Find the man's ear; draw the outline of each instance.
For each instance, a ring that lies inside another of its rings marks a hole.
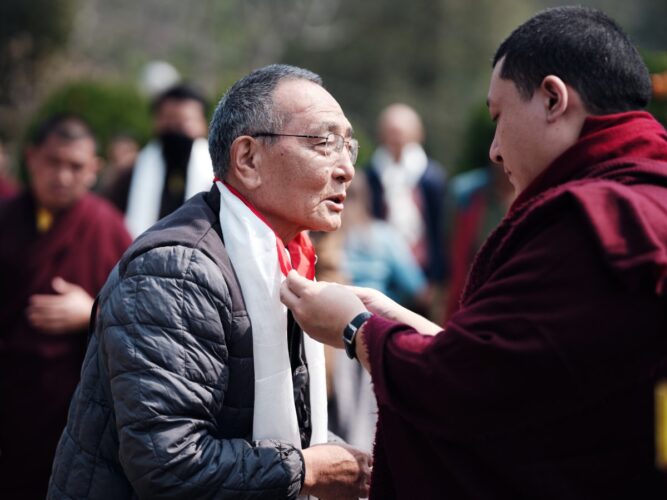
[[[241,184],[245,189],[250,190],[255,189],[261,185],[261,172],[259,167],[261,163],[262,153],[260,146],[255,138],[248,136],[240,136],[235,139],[230,148],[230,167],[229,176]]]
[[[558,77],[554,75],[548,75],[543,79],[539,90],[543,96],[547,120],[549,122],[554,122],[566,112],[570,103],[570,90],[564,82]]]

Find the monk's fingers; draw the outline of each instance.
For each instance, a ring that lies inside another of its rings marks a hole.
[[[35,328],[45,333],[56,334],[65,333],[71,330],[70,320],[69,316],[63,314],[57,310],[48,309],[39,311],[31,310],[26,311],[29,323]]]
[[[47,329],[53,325],[61,321],[61,319],[51,313],[51,311],[28,311],[27,316],[28,320],[33,327],[40,329]]]
[[[377,297],[379,291],[369,288],[353,286],[346,286],[350,290],[365,304],[372,303]]]
[[[280,292],[280,296],[281,302],[287,306],[290,310],[295,311],[297,308],[299,302],[299,298],[297,294],[293,292],[290,288],[287,279],[281,286]]]
[[[53,320],[65,317],[72,312],[67,308],[67,304],[61,301],[54,301],[48,300],[46,301],[37,301],[33,303],[30,303],[26,311],[29,316],[45,318],[47,320]]]
[[[34,324],[43,324],[56,321],[63,321],[63,315],[58,308],[46,307],[29,307],[26,311],[27,316],[30,322]]]
[[[291,270],[287,276],[286,283],[289,288],[296,296],[300,297],[310,289],[316,287],[316,283],[303,277],[293,270]]]
[[[60,334],[69,333],[71,329],[68,324],[68,321],[61,321],[49,322],[38,327],[43,333],[51,334],[56,335]]]
[[[53,315],[54,311],[54,308],[48,305],[38,303],[29,305],[26,309],[26,314],[29,318],[34,319],[47,318]]]
[[[68,282],[60,277],[55,277],[52,281],[52,286],[55,291],[60,294],[85,292],[83,288],[73,283]]]
[[[56,307],[63,303],[63,297],[59,295],[47,294],[34,294],[29,299],[29,303],[31,307]]]

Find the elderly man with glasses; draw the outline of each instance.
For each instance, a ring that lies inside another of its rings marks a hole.
[[[292,66],[272,65],[255,71],[236,83],[220,101],[210,126],[209,145],[216,177],[211,191],[199,194],[139,237],[118,264],[98,298],[81,382],[71,406],[68,424],[60,441],[50,483],[49,498],[294,498],[311,494],[320,498],[355,498],[368,495],[370,456],[336,441],[327,431],[326,394],[322,346],[302,331],[280,300],[280,285],[291,268],[310,280],[314,277],[315,255],[305,230],[332,231],[340,226],[346,190],[353,177],[358,144],[352,137],[352,128],[335,99],[323,88],[320,76]]]

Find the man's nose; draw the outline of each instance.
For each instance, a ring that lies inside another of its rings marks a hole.
[[[343,148],[343,150],[338,156],[337,154],[336,167],[334,173],[336,179],[342,182],[347,182],[351,181],[355,174],[355,168],[351,161],[351,154],[347,148]]]
[[[74,177],[74,173],[71,169],[66,167],[60,166],[57,173],[57,178],[60,184],[67,186],[71,184]]]
[[[492,163],[499,165],[503,165],[503,159],[501,154],[499,145],[497,139],[494,137],[490,147],[489,153],[489,157]]]

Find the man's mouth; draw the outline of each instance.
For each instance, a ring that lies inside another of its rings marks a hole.
[[[331,203],[329,203],[335,211],[342,211],[344,206],[344,201],[347,195],[343,194],[338,194],[340,195],[334,195],[329,197],[324,200]]]

